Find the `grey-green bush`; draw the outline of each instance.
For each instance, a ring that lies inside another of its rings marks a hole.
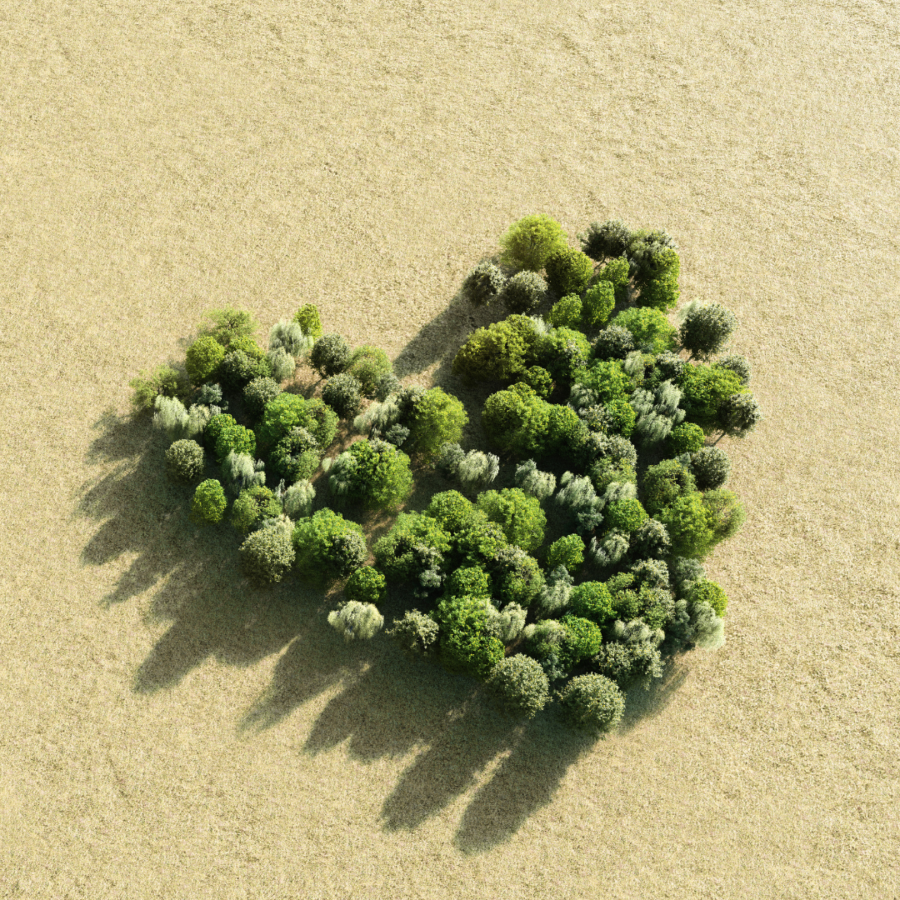
[[[555,618],[562,615],[568,608],[574,580],[564,566],[558,566],[549,573],[546,583],[536,602],[537,611],[545,618]]]
[[[392,372],[387,372],[379,377],[375,383],[374,392],[375,399],[381,402],[385,401],[392,394],[397,392],[401,389],[402,385],[398,377]]]
[[[331,333],[322,336],[314,343],[310,356],[310,364],[324,376],[329,377],[342,373],[349,364],[351,357],[351,349],[345,338],[339,334]]]
[[[733,313],[719,303],[705,303],[694,300],[679,311],[680,326],[679,335],[681,346],[696,358],[705,360],[724,349],[737,325],[737,320]]]
[[[255,420],[261,418],[267,403],[279,395],[282,391],[277,380],[270,377],[258,377],[251,380],[244,389],[243,394],[244,404],[249,415]]]
[[[545,279],[536,272],[527,270],[523,270],[515,274],[505,283],[501,295],[501,300],[509,312],[513,314],[529,314],[535,311],[546,300],[548,293],[548,285]]]
[[[376,607],[370,603],[362,603],[352,600],[341,605],[339,609],[330,612],[328,616],[328,623],[347,641],[371,639],[380,631],[384,623],[383,617]]]
[[[268,352],[266,358],[272,374],[271,376],[276,382],[280,383],[292,377],[296,369],[296,360],[282,346]]]
[[[492,302],[503,289],[506,279],[502,271],[495,265],[487,260],[476,265],[468,274],[463,284],[463,293],[472,305],[483,306]]]
[[[671,541],[666,527],[656,519],[650,517],[631,537],[631,549],[636,557],[643,558],[661,559],[667,556],[671,549]]]
[[[255,531],[246,538],[240,548],[242,563],[247,574],[261,581],[272,583],[280,582],[293,565],[295,554],[291,539],[291,520],[276,519],[274,523]]]
[[[691,456],[690,469],[699,490],[704,491],[720,488],[727,482],[731,467],[730,460],[724,450],[716,447],[704,447]]]
[[[566,472],[559,481],[560,489],[555,498],[555,502],[576,524],[577,530],[582,533],[591,531],[599,525],[603,519],[602,513],[603,501],[597,495],[589,478],[585,476],[576,476],[571,472]]]
[[[749,361],[744,356],[733,354],[729,354],[713,363],[714,366],[730,370],[737,375],[743,386],[749,385],[751,374],[751,369]]]
[[[584,253],[595,260],[600,261],[606,257],[617,257],[622,255],[631,239],[631,232],[620,220],[609,220],[601,224],[593,221],[584,233],[578,235]]]
[[[160,365],[150,373],[144,372],[129,382],[129,386],[133,389],[132,404],[135,413],[141,413],[153,409],[156,397],[160,395],[173,397],[182,395],[186,393],[187,387],[182,375],[170,366]]]
[[[218,373],[223,383],[232,390],[243,390],[244,386],[253,379],[266,373],[260,371],[260,362],[254,359],[242,349],[238,349],[227,352],[219,368]]]
[[[486,489],[497,477],[499,470],[499,458],[494,454],[473,450],[467,453],[459,465],[456,476],[462,488],[466,491],[472,493]]]
[[[189,414],[179,399],[163,395],[159,395],[155,398],[154,405],[153,427],[167,436],[170,441],[175,441],[189,436]]]
[[[509,714],[518,718],[531,719],[546,706],[550,699],[549,684],[548,678],[540,664],[536,660],[524,655],[518,654],[501,660],[493,670],[486,684],[486,692],[491,701]]]
[[[623,694],[614,682],[600,674],[588,674],[576,677],[567,683],[560,694],[560,707],[566,721],[575,728],[591,731],[604,732],[612,731],[620,722],[624,712],[625,703]]]
[[[762,418],[760,407],[753,395],[748,393],[734,395],[729,398],[720,410],[720,426],[725,434],[734,437],[743,437],[753,430]]]
[[[695,559],[675,556],[670,559],[669,564],[670,580],[677,596],[681,598],[686,598],[693,587],[697,582],[705,578],[705,570],[701,562]]]
[[[362,386],[356,377],[348,373],[344,372],[329,379],[322,392],[322,399],[337,412],[341,418],[349,418],[356,415],[361,404]]]
[[[724,628],[724,620],[716,614],[712,607],[707,603],[699,603],[693,609],[691,615],[691,625],[693,629],[694,643],[700,648],[712,651],[718,649],[725,643]]]
[[[204,466],[204,452],[202,447],[193,440],[177,440],[166,450],[166,462],[168,473],[173,480],[190,483],[194,481],[202,474]]]
[[[600,360],[623,359],[635,349],[634,337],[630,331],[618,325],[612,325],[600,331],[593,345],[593,355]]]
[[[283,499],[284,512],[293,520],[310,516],[316,493],[314,486],[307,480],[300,480],[286,489]]]
[[[534,460],[528,460],[516,467],[515,474],[515,483],[518,488],[542,502],[552,496],[556,488],[556,477],[551,473],[539,471]]]
[[[222,470],[226,485],[232,494],[237,495],[250,488],[264,485],[266,480],[263,460],[256,461],[250,454],[231,451],[222,463]]]
[[[439,626],[433,619],[417,610],[408,610],[401,619],[396,620],[386,634],[393,638],[404,651],[411,654],[425,654],[429,652],[435,647],[439,633]]]
[[[616,531],[612,531],[600,538],[592,537],[588,552],[589,556],[599,568],[610,568],[618,563],[628,552],[630,544],[629,535]]]
[[[305,333],[301,326],[295,321],[281,321],[272,326],[269,333],[269,350],[272,351],[282,347],[292,357],[300,357],[309,351],[314,343],[312,337]]]

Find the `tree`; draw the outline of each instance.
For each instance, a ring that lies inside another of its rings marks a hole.
[[[576,677],[567,683],[560,695],[560,706],[566,721],[575,728],[591,731],[608,732],[614,729],[621,720],[624,712],[624,696],[614,682],[600,674],[589,674]]]
[[[368,640],[375,636],[383,626],[384,620],[377,607],[370,603],[364,603],[352,600],[343,604],[336,610],[329,613],[327,622],[348,642],[354,640]]]
[[[368,397],[374,396],[380,379],[391,373],[391,364],[385,351],[379,348],[369,345],[364,345],[354,350],[346,372],[358,380],[362,393]]]
[[[599,330],[605,326],[615,306],[615,298],[614,285],[607,281],[598,281],[586,290],[583,301],[583,320],[586,327],[590,330]]]
[[[567,238],[562,226],[548,215],[529,215],[515,222],[500,239],[502,250],[501,262],[515,268],[528,269],[536,272],[544,268],[548,258],[555,250],[567,248]]]
[[[547,567],[552,570],[559,566],[563,566],[571,573],[575,572],[584,562],[584,540],[578,534],[571,534],[560,538],[550,546],[547,556]]]
[[[715,612],[717,616],[724,617],[728,601],[725,592],[718,583],[704,578],[697,580],[687,594],[689,604],[694,605],[702,603],[708,604]]]
[[[408,610],[401,619],[395,620],[392,626],[386,633],[395,640],[406,653],[413,655],[423,655],[428,653],[435,647],[439,634],[439,626],[433,619],[417,610]]]
[[[696,482],[696,487],[702,491],[711,490],[722,487],[727,481],[730,472],[731,464],[726,452],[718,447],[704,447],[691,455],[690,468]]]
[[[469,381],[486,380],[510,381],[525,370],[533,361],[537,337],[533,322],[525,316],[516,315],[473,332],[458,352],[453,363],[453,373]]]
[[[559,300],[551,309],[547,315],[547,322],[553,327],[564,327],[578,329],[581,322],[583,308],[582,301],[577,294],[570,294]]]
[[[592,260],[587,255],[580,251],[569,247],[555,249],[547,258],[545,264],[548,286],[560,297],[583,294],[593,274],[594,265]]]
[[[724,411],[733,396],[746,391],[736,374],[728,369],[701,364],[685,366],[678,380],[678,386],[682,393],[681,405],[685,412],[688,421],[693,422],[708,432],[712,431],[721,426]]]
[[[685,453],[691,454],[701,449],[705,443],[705,435],[702,428],[692,423],[684,422],[673,428],[668,437],[667,442],[668,449],[675,457]]]
[[[461,437],[463,429],[468,422],[468,416],[461,401],[453,395],[448,394],[439,387],[428,389],[417,402],[410,423],[410,447],[414,453],[418,453],[426,457],[435,455],[444,443],[458,442]]]
[[[208,479],[196,487],[192,502],[191,511],[191,519],[198,524],[216,524],[223,518],[227,503],[224,491],[220,483],[214,479]]]
[[[294,321],[303,329],[304,333],[308,335],[314,340],[322,336],[322,326],[320,316],[317,307],[312,304],[303,304],[294,315]]]
[[[486,683],[486,691],[489,698],[504,711],[517,718],[531,719],[546,706],[550,699],[549,684],[547,676],[539,663],[527,656],[520,654],[502,659],[492,671]]]
[[[693,301],[681,310],[679,337],[682,347],[693,355],[691,357],[705,360],[724,349],[731,335],[737,326],[737,320],[733,313],[719,303]]]
[[[611,256],[621,256],[631,239],[631,232],[620,220],[609,220],[601,224],[593,221],[584,233],[578,235],[583,251],[592,258],[598,261]]]
[[[610,325],[624,328],[632,334],[636,346],[645,352],[658,353],[676,348],[677,332],[662,312],[651,308],[633,307],[617,314],[612,320]]]
[[[359,525],[346,520],[338,513],[326,508],[318,511],[309,517],[300,519],[293,530],[292,539],[296,554],[296,565],[300,573],[320,579],[348,575],[364,563],[367,553],[364,535]]]
[[[477,500],[477,508],[486,514],[488,519],[500,525],[508,541],[520,547],[527,552],[532,552],[543,543],[546,518],[537,499],[529,496],[516,487],[499,491],[488,491],[480,495]]]
[[[278,517],[282,511],[282,506],[280,501],[271,490],[263,486],[259,485],[243,490],[233,504],[231,518],[231,524],[238,532],[247,534],[262,520]]]
[[[692,492],[677,497],[665,508],[658,513],[658,518],[666,528],[672,541],[672,551],[675,555],[694,558],[702,558],[708,554],[715,542],[715,535],[711,527],[702,495],[698,492]]]
[[[198,478],[204,470],[204,452],[202,447],[193,440],[177,440],[166,450],[166,463],[169,475],[173,480],[186,482],[190,483]]]
[[[590,621],[602,626],[615,617],[612,605],[612,597],[605,583],[594,581],[592,582],[584,582],[572,588],[569,597],[569,608],[574,615]]]
[[[291,539],[291,524],[289,520],[275,520],[272,525],[267,525],[249,535],[241,545],[240,551],[244,568],[248,574],[262,581],[272,583],[280,582],[293,564],[295,559],[295,552]]]
[[[506,282],[506,278],[498,267],[491,262],[485,261],[476,265],[468,274],[463,284],[463,291],[469,301],[476,306],[489,305],[501,292]]]
[[[341,418],[351,418],[356,415],[361,404],[362,387],[360,381],[351,374],[345,372],[334,376],[328,380],[323,390],[322,397],[325,403],[335,410]]]
[[[543,303],[547,296],[548,288],[547,281],[536,272],[528,270],[523,270],[512,276],[505,284],[501,293],[501,300],[509,312],[513,314],[528,314],[533,312]]]
[[[330,469],[329,486],[334,496],[375,508],[393,509],[408,496],[412,488],[412,477],[409,467],[409,457],[394,446],[384,441],[362,439],[352,444],[350,448],[339,455]]]
[[[207,312],[206,317],[210,323],[207,334],[224,347],[228,347],[234,342],[241,338],[250,337],[258,330],[259,324],[250,312],[228,306]]]
[[[719,412],[720,426],[725,433],[733,437],[744,437],[757,426],[762,417],[758,403],[751,393],[740,393],[732,396],[724,403]]]
[[[350,362],[351,356],[350,346],[340,334],[330,333],[318,338],[313,346],[310,356],[310,363],[322,376],[329,377],[339,374],[344,371]]]
[[[185,367],[189,378],[196,386],[212,380],[225,357],[225,351],[221,344],[212,336],[206,336],[198,338],[187,348]]]

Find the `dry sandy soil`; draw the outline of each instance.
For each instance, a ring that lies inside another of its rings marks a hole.
[[[0,276],[2,339],[0,843],[0,896],[12,898],[795,898],[900,897],[898,797],[898,593],[900,206],[900,20],[890,0],[602,2],[383,0],[69,3],[7,0],[0,10]],[[546,728],[510,732],[483,709],[468,684],[399,660],[387,642],[348,652],[330,637],[318,598],[293,585],[258,593],[243,583],[233,553],[186,523],[182,497],[161,478],[158,451],[145,453],[147,431],[127,423],[130,377],[181,353],[204,310],[231,302],[253,309],[266,327],[307,300],[319,303],[329,328],[386,347],[405,376],[427,382],[445,365],[473,320],[454,296],[464,275],[515,218],[534,211],[555,215],[572,234],[605,217],[669,229],[682,247],[682,296],[723,299],[741,319],[733,347],[751,357],[765,424],[733,450],[734,484],[750,509],[746,528],[709,562],[731,599],[725,648],[686,656],[663,687],[637,702],[620,733],[589,747]]]

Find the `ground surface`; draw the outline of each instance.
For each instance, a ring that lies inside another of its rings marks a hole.
[[[31,898],[734,898],[900,897],[898,729],[900,397],[896,386],[900,291],[900,21],[888,0],[501,3],[461,0],[57,3],[5,2],[0,10],[0,322],[2,346],[0,524],[0,896]],[[470,697],[468,685],[398,661],[387,649],[350,653],[330,640],[314,595],[248,593],[228,551],[187,525],[179,496],[159,478],[159,456],[141,457],[145,433],[127,425],[128,380],[139,370],[177,356],[203,310],[231,302],[253,308],[266,326],[308,300],[319,303],[329,328],[386,347],[405,373],[427,382],[470,327],[469,310],[451,302],[465,273],[515,218],[534,211],[554,214],[572,234],[605,217],[669,229],[682,247],[682,296],[723,299],[741,318],[734,349],[751,357],[765,424],[731,452],[750,520],[709,565],[730,596],[726,647],[714,655],[692,654],[611,739],[589,748],[546,731],[509,734]]]

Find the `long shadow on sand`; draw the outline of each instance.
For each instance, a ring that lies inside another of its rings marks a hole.
[[[525,726],[506,721],[483,703],[477,684],[421,661],[406,660],[387,639],[347,646],[325,622],[325,613],[334,599],[290,576],[280,585],[263,589],[242,576],[237,551],[240,540],[228,527],[198,529],[187,518],[191,489],[169,483],[164,468],[165,444],[154,437],[150,424],[108,414],[99,419],[87,463],[103,466],[107,474],[84,489],[79,506],[81,513],[102,523],[83,551],[83,563],[98,567],[128,554],[134,560],[103,602],[106,606],[150,594],[150,624],[169,626],[134,676],[134,691],[144,693],[173,687],[209,656],[229,665],[247,666],[279,653],[271,684],[239,721],[238,731],[247,736],[276,725],[321,693],[336,691],[317,719],[303,749],[312,755],[343,745],[354,758],[365,761],[416,754],[383,805],[382,824],[389,831],[414,829],[475,788],[456,833],[456,846],[466,853],[480,853],[511,837],[530,816],[551,802],[569,767],[598,744],[562,728],[549,712]],[[400,355],[394,366],[401,376],[418,373],[438,362],[435,381],[459,396],[468,407],[476,433],[483,391],[469,391],[449,373],[453,356],[472,329],[502,316],[500,309],[474,309],[458,294],[447,308],[422,328]],[[674,672],[647,694],[629,698],[629,724],[664,707],[682,675]],[[423,508],[432,492],[450,487],[424,474],[407,508]],[[402,612],[397,596],[383,609],[387,620]],[[367,522],[371,539],[390,523]],[[499,759],[499,765],[486,781],[483,774]]]

